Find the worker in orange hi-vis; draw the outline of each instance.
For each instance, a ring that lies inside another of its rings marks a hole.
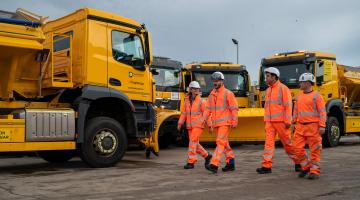
[[[272,173],[272,159],[274,155],[275,147],[275,142],[276,134],[278,134],[286,152],[290,158],[294,161],[295,165],[295,171],[300,171],[301,167],[297,161],[296,158],[291,138],[291,129],[290,129],[292,121],[292,99],[290,91],[285,85],[281,83],[279,79],[280,73],[278,69],[273,67],[265,68],[266,81],[269,86],[266,91],[265,104],[264,108],[265,112],[264,120],[265,122],[265,132],[266,132],[264,149],[262,163],[262,167],[256,169],[257,173],[262,174]]]
[[[204,113],[204,118],[206,118],[211,131],[215,131],[216,135],[216,144],[217,146],[214,153],[210,164],[206,165],[206,169],[214,173],[217,173],[223,154],[225,155],[226,159],[226,165],[222,169],[222,171],[226,172],[235,170],[235,159],[234,153],[229,144],[228,138],[231,128],[235,128],[238,123],[238,105],[235,97],[232,92],[225,88],[224,83],[224,75],[220,72],[214,72],[211,77],[214,87],[209,96],[206,105],[206,109]]]
[[[199,93],[200,87],[199,83],[196,81],[192,81],[189,85],[189,92],[185,99],[185,103],[182,109],[177,129],[180,131],[182,126],[186,121],[186,127],[188,131],[189,137],[188,158],[187,163],[184,167],[184,169],[193,169],[194,165],[197,161],[197,154],[200,154],[205,160],[205,165],[209,164],[212,156],[200,145],[199,140],[204,128],[205,122],[203,115],[204,109],[205,111],[206,102],[203,102],[201,98]]]
[[[303,73],[299,79],[301,92],[298,95],[294,110],[293,119],[296,124],[295,129],[295,134],[293,139],[293,143],[297,159],[300,161],[302,169],[298,176],[303,179],[309,172],[308,179],[318,179],[320,174],[320,155],[322,147],[322,139],[321,135],[325,133],[326,121],[326,112],[324,99],[318,91],[313,91],[312,86],[315,81],[314,75],[310,73]],[[304,147],[306,142],[310,150],[310,160],[308,157]]]

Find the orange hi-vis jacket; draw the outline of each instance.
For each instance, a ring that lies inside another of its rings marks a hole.
[[[183,125],[186,120],[186,128],[189,129],[197,127],[198,128],[204,128],[204,122],[203,113],[205,110],[206,103],[201,99],[200,95],[197,95],[191,104],[190,101],[189,96],[186,97],[184,105],[181,112],[180,118],[178,122],[179,125]]]
[[[284,122],[288,124],[291,124],[292,120],[292,99],[290,91],[287,86],[286,86],[279,81],[276,81],[274,85],[268,87],[266,91],[265,103],[264,107],[265,111],[264,121],[267,122]]]
[[[326,126],[326,118],[327,116],[325,106],[325,102],[323,98],[320,93],[316,91],[313,91],[309,93],[300,92],[298,95],[297,100],[295,103],[294,112],[293,116],[294,122],[297,122],[305,124],[308,123],[319,123],[319,126],[324,127]]]
[[[236,126],[238,122],[238,105],[235,97],[234,94],[223,86],[218,89],[213,89],[210,94],[206,103],[206,109],[204,113],[204,118],[207,119],[207,122],[210,127],[218,127],[222,126],[231,125]]]

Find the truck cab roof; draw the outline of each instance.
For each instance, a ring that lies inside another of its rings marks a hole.
[[[287,63],[301,61],[308,59],[323,59],[336,60],[336,55],[332,53],[321,52],[317,51],[307,51],[301,50],[299,51],[277,53],[275,54],[262,59],[262,65],[269,65],[281,63]]]
[[[193,63],[187,64],[184,68],[188,70],[197,71],[239,71],[246,71],[246,66],[244,65],[231,63],[229,62],[201,62],[197,63]]]
[[[78,10],[65,16],[48,22],[46,28],[45,26],[45,31],[49,29],[54,29],[52,28],[63,26],[63,24],[65,24],[70,23],[86,19],[91,19],[108,23],[118,24],[124,26],[135,29],[142,29],[142,25],[136,21],[119,15],[110,13],[95,9],[87,7],[79,9]]]

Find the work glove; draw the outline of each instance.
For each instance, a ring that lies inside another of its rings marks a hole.
[[[323,135],[325,132],[325,127],[319,127],[319,131],[320,135]]]

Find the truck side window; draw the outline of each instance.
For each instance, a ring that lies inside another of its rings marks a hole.
[[[144,57],[142,43],[140,38],[136,35],[118,31],[112,31],[112,52],[113,58],[117,61],[128,65],[135,66],[144,66],[145,62],[144,61]]]
[[[322,81],[323,83],[324,73],[324,62],[317,62],[316,65],[316,81],[317,85],[321,85]]]
[[[70,35],[73,36],[73,31],[71,31],[60,35],[60,34],[53,37],[53,44],[54,52],[57,52],[66,49],[70,48]]]

